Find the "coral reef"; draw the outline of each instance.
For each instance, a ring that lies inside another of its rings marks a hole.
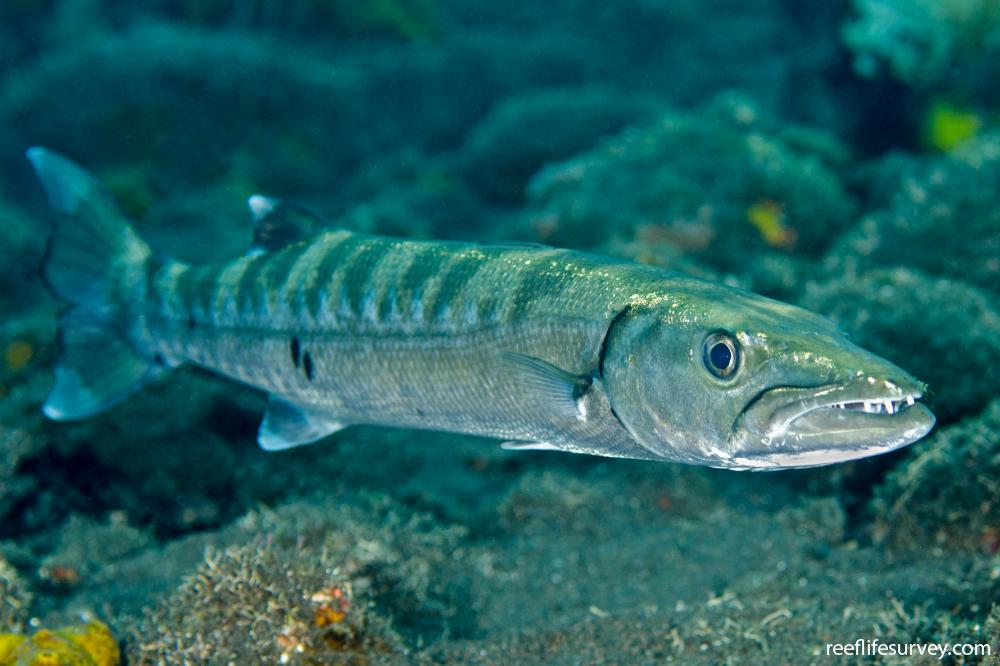
[[[130,643],[130,659],[139,665],[175,659],[197,661],[220,657],[240,663],[263,660],[275,663],[322,663],[355,659],[369,663],[396,662],[426,640],[439,636],[448,625],[459,629],[468,618],[451,618],[452,601],[442,604],[451,592],[434,576],[443,565],[458,565],[446,555],[462,531],[432,528],[425,518],[410,515],[385,501],[372,501],[362,509],[321,498],[294,502],[271,512],[248,514],[237,527],[244,543],[226,550],[209,552],[203,565],[171,596],[136,620],[131,630],[137,639]]]
[[[920,548],[930,544],[945,550],[963,549],[993,555],[1000,551],[1000,490],[995,480],[1000,471],[1000,402],[995,400],[976,417],[937,431],[925,441],[915,445],[908,458],[890,472],[883,484],[877,489],[874,502],[875,530],[879,539],[910,548]]]
[[[832,236],[849,225],[854,207],[830,161],[840,154],[826,137],[785,129],[777,131],[761,110],[742,97],[724,96],[696,112],[667,114],[654,124],[628,130],[587,153],[545,169],[534,179],[529,190],[531,218],[541,240],[557,244],[591,247],[612,236],[628,237],[645,228],[655,228],[663,243],[672,244],[698,260],[725,271],[746,272],[764,256],[794,252],[811,256],[821,253]]]
[[[614,133],[627,126],[646,121],[655,115],[659,105],[650,100],[618,90],[592,87],[545,89],[512,95],[506,98],[472,129],[459,157],[465,175],[487,203],[511,205],[524,202],[525,188],[533,175],[547,163],[564,159],[591,147],[599,137]],[[567,118],[566,109],[573,109],[572,114]]]
[[[1000,9],[993,0],[854,0],[857,16],[845,26],[843,33],[845,42],[856,54],[855,67],[862,75],[873,76],[885,67],[896,77],[905,83],[928,90],[941,90],[995,104],[1000,100],[994,83],[1000,72]]]
[[[895,187],[880,184],[880,188],[893,191],[881,209],[869,214],[835,245],[825,263],[833,275],[854,274],[879,266],[903,266],[931,274],[964,281],[1000,295],[1000,208],[996,204],[996,183],[1000,181],[1000,136],[988,135],[965,146],[954,154],[927,163],[894,161],[885,166],[886,180],[895,183]]]

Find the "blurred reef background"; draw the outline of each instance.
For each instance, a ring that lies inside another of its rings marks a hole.
[[[563,0],[499,3],[476,0],[6,0],[0,3],[0,649],[0,665],[15,663],[6,644],[41,652],[39,627],[72,627],[52,635],[66,665],[85,642],[94,664],[255,663],[827,663],[826,642],[985,642],[1000,650],[1000,360],[1000,4],[994,0]],[[39,409],[53,378],[55,304],[36,277],[47,231],[47,210],[23,154],[30,145],[51,146],[96,172],[154,246],[193,262],[226,259],[245,251],[251,235],[245,199],[257,191],[299,201],[349,229],[412,237],[541,242],[627,257],[753,290],[826,313],[863,345],[927,381],[938,425],[930,437],[898,453],[818,470],[755,474],[544,453],[504,452],[491,440],[359,426],[314,446],[267,456],[254,443],[263,396],[191,369],[178,372],[106,414],[78,424],[46,423]],[[105,629],[109,627],[124,656],[108,649]]]

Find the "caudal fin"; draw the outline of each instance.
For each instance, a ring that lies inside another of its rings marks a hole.
[[[131,394],[158,372],[159,366],[142,356],[129,342],[129,306],[135,302],[136,287],[143,284],[145,264],[151,257],[150,248],[136,233],[114,203],[109,193],[85,170],[62,156],[43,148],[28,149],[27,154],[44,188],[55,215],[42,273],[51,291],[69,306],[59,320],[60,357],[57,368],[55,385],[43,407],[44,413],[54,420],[71,420],[83,418],[101,411]]]

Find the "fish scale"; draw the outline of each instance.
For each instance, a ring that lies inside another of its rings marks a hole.
[[[563,251],[407,241],[337,232],[336,243],[326,236],[265,255],[240,258],[224,265],[190,269],[191,277],[180,286],[164,280],[163,289],[208,290],[218,303],[241,302],[235,321],[230,306],[217,311],[213,321],[192,333],[186,323],[198,310],[201,299],[178,299],[171,293],[159,293],[147,318],[153,347],[172,357],[181,356],[290,401],[323,409],[350,423],[377,420],[394,424],[493,433],[512,410],[525,414],[543,403],[518,400],[482,377],[503,377],[511,372],[497,352],[503,350],[553,358],[583,374],[594,361],[608,319],[624,302],[593,305],[593,299],[572,298],[567,302],[592,304],[577,313],[564,311],[558,320],[550,317],[575,277],[577,291],[595,293],[582,276],[594,274],[592,257]],[[282,317],[281,313],[294,313],[294,295],[309,287],[312,274],[319,274],[311,288],[331,294],[337,317]],[[559,432],[546,433],[555,440],[582,425],[571,415],[555,419],[545,410],[537,418]],[[293,338],[315,365],[312,381],[292,361],[290,350]],[[506,426],[499,433],[514,438],[538,437],[538,431]],[[551,301],[536,319],[522,302],[530,294],[534,301]],[[181,302],[189,309],[157,318],[164,304]],[[411,299],[397,303],[398,318],[388,317],[390,295]],[[372,301],[371,312],[382,314],[374,319],[363,317],[365,299]],[[562,271],[552,269],[552,258],[573,266]],[[627,435],[613,419],[608,423],[622,440]],[[302,266],[303,256],[320,265],[315,271]],[[600,262],[603,277],[615,262]],[[600,277],[603,290],[613,283]],[[628,290],[616,289],[619,300]]]
[[[919,402],[925,387],[894,365],[854,345],[826,319],[796,307],[656,268],[567,250],[527,246],[405,240],[340,231],[311,235],[315,220],[298,209],[259,195],[251,198],[255,246],[248,255],[212,266],[189,266],[155,253],[132,229],[101,186],[79,166],[40,147],[28,153],[57,213],[44,270],[49,286],[69,306],[60,319],[61,354],[54,387],[43,409],[49,417],[66,421],[99,413],[173,366],[193,363],[269,393],[269,405],[257,439],[271,451],[313,442],[355,423],[458,432],[513,440],[515,448],[545,448],[599,455],[676,461],[736,469],[772,469],[821,465],[882,453],[920,439],[934,424],[933,415]]]

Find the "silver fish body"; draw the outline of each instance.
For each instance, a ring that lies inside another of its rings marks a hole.
[[[314,441],[354,423],[461,432],[499,438],[527,448],[550,448],[598,455],[676,461],[740,469],[813,466],[893,450],[925,435],[934,418],[919,401],[924,387],[899,368],[851,344],[829,321],[793,306],[642,265],[553,248],[403,240],[334,230],[305,241],[294,223],[281,220],[276,202],[255,197],[260,248],[223,265],[191,266],[156,255],[130,228],[101,187],[78,166],[42,148],[28,152],[58,214],[45,271],[54,292],[71,305],[62,322],[64,353],[45,413],[59,419],[81,418],[106,408],[167,368],[191,362],[268,392],[272,399],[258,438],[266,449],[281,449]],[[884,415],[870,410],[875,403],[886,406]]]
[[[163,265],[150,276],[148,296],[140,300],[134,342],[174,363],[192,362],[253,386],[337,424],[366,423],[471,433],[515,441],[542,442],[577,451],[637,457],[658,457],[637,444],[611,412],[601,384],[595,381],[582,395],[555,408],[548,386],[528,359],[541,359],[573,376],[588,377],[597,371],[603,342],[613,318],[639,299],[656,297],[669,288],[659,272],[565,250],[397,240],[338,231],[273,252],[249,255],[222,266],[191,267],[174,263]]]

